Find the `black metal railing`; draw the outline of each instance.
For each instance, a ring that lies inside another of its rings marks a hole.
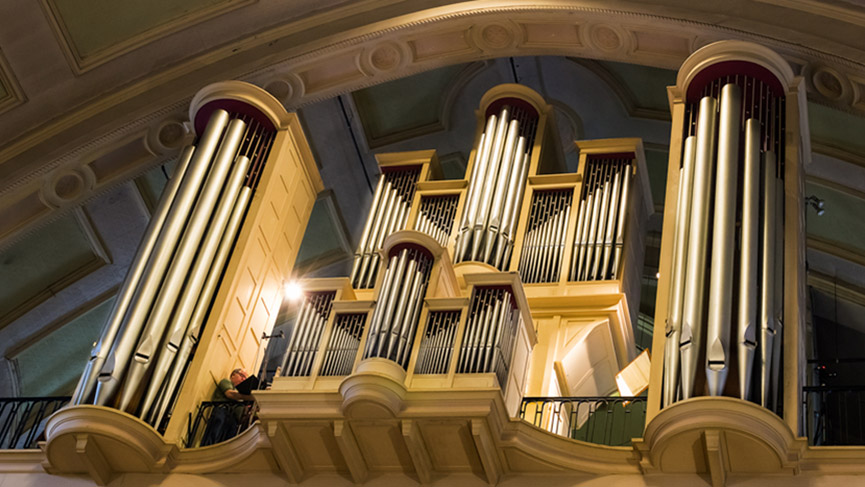
[[[38,448],[37,442],[42,439],[46,421],[49,416],[70,402],[71,397],[64,397],[34,397],[0,398],[0,449],[34,449]]]
[[[184,444],[186,448],[202,447],[226,441],[238,435],[247,429],[254,419],[255,413],[254,401],[210,401],[201,403],[194,418],[189,412],[189,423],[187,427],[187,436]]]
[[[646,399],[642,397],[528,397],[523,399],[520,411],[520,417],[538,427],[559,435],[586,442],[610,446],[629,446],[633,438],[642,438],[645,424],[646,410]]]
[[[809,443],[816,446],[845,445],[865,445],[865,386],[809,386],[803,388],[803,403],[806,421],[806,426]]]

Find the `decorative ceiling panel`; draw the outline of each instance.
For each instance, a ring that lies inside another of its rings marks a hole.
[[[806,184],[805,194],[815,196],[825,201],[825,213],[821,216],[817,216],[813,209],[807,208],[807,233],[809,237],[815,237],[824,241],[836,242],[842,246],[859,253],[865,256],[865,226],[861,225],[862,217],[865,213],[865,196],[853,190],[846,189],[836,184],[810,178]]]
[[[46,12],[67,56],[76,72],[80,73],[130,51],[146,43],[234,9],[254,3],[257,0],[150,0],[143,2],[100,0],[42,0]]]

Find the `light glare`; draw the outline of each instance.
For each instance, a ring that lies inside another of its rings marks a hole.
[[[299,282],[295,281],[291,281],[285,284],[285,299],[294,302],[299,301],[303,296],[303,289]]]

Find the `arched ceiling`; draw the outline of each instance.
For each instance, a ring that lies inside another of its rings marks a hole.
[[[542,3],[394,0],[262,2],[255,0],[198,0],[145,2],[131,10],[97,0],[8,0],[0,5],[0,116],[0,269],[10,273],[15,266],[45,254],[45,269],[16,274],[21,285],[8,288],[9,302],[27,304],[0,317],[0,350],[7,364],[40,368],[32,358],[43,342],[59,341],[63,331],[97,328],[165,180],[162,168],[192,136],[185,122],[189,99],[202,86],[221,79],[240,78],[265,87],[289,108],[299,109],[324,179],[333,191],[321,196],[301,267],[337,273],[355,243],[377,169],[373,152],[437,148],[447,176],[461,177],[474,129],[473,111],[481,93],[496,83],[519,81],[539,91],[554,105],[563,141],[584,138],[643,136],[656,205],[663,204],[669,126],[665,87],[675,80],[675,69],[694,50],[717,39],[736,38],[763,43],[783,54],[808,87],[813,156],[805,190],[827,200],[827,213],[822,218],[808,212],[808,254],[814,287],[825,294],[832,280],[840,280],[847,301],[865,303],[865,224],[865,147],[860,138],[865,128],[865,10],[855,2],[811,0],[604,2],[547,1]],[[9,390],[0,369],[0,396],[36,388],[26,380]],[[76,252],[38,251],[32,241],[45,240]],[[572,145],[562,142],[566,155],[573,163]],[[53,380],[62,388],[70,378]]]

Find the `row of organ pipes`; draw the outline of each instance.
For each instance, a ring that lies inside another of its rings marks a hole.
[[[706,85],[698,101],[687,104],[682,163],[680,170],[668,313],[665,331],[666,336],[663,393],[663,405],[698,395],[698,357],[705,355],[705,381],[708,395],[725,395],[729,370],[738,369],[738,397],[777,411],[782,340],[783,280],[783,231],[784,98],[765,82],[748,75],[722,77]]]
[[[525,188],[537,121],[525,109],[504,105],[497,117],[494,113],[488,117],[485,130],[481,135],[475,151],[475,161],[469,183],[465,206],[462,213],[454,251],[454,262],[470,261],[485,262],[500,270],[506,269],[510,261],[522,198]]]
[[[571,275],[570,280],[575,281],[617,279],[624,245],[624,234],[632,168],[629,159],[593,159],[588,160],[585,176],[585,181],[579,203],[576,231],[572,256]]]
[[[380,258],[379,253],[385,238],[389,235],[406,227],[420,171],[418,167],[395,167],[381,174],[378,180],[371,209],[364,228],[354,259],[351,274],[351,282],[355,288],[370,288],[375,284]]]
[[[215,109],[196,145],[187,147],[183,152],[153,214],[104,327],[73,395],[73,404],[115,405],[122,410],[128,409],[153,425],[158,425],[166,414],[197,342],[226,264],[274,136],[273,130],[262,125],[252,117]],[[141,397],[136,406],[132,400]]]
[[[322,333],[329,318],[335,294],[334,292],[309,293],[303,300],[296,323],[280,368],[286,376],[305,376],[310,375],[318,351]]]

